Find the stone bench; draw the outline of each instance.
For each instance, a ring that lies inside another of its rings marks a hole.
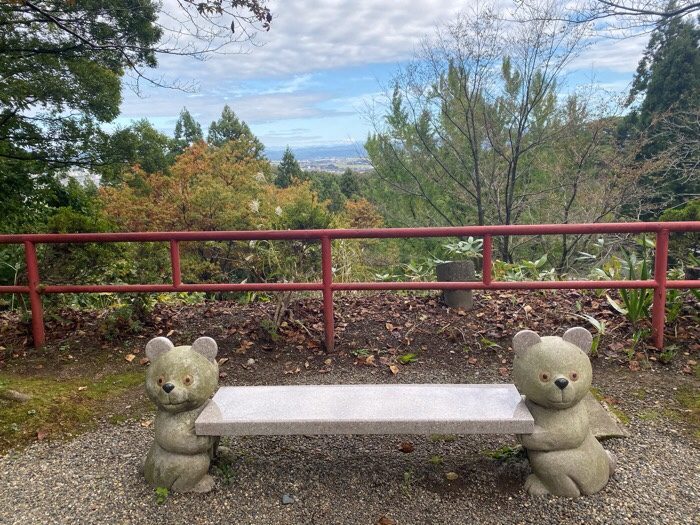
[[[531,434],[534,429],[534,419],[513,384],[366,384],[362,385],[310,385],[221,387],[194,423],[197,435],[219,436],[226,435],[309,435],[354,434]]]

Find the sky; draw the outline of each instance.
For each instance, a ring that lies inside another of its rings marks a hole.
[[[197,85],[194,93],[158,87],[145,88],[139,95],[128,89],[124,89],[121,115],[115,124],[125,126],[140,118],[147,118],[161,131],[171,135],[180,110],[184,105],[206,130],[212,120],[218,118],[224,105],[229,104],[236,114],[247,123],[269,150],[347,144],[363,144],[371,128],[367,107],[382,103],[382,95],[401,66],[410,60],[424,36],[432,34],[437,26],[444,24],[470,3],[445,0],[296,0],[268,3],[274,16],[271,31],[259,35],[262,45],[242,54],[213,55],[203,62],[190,57],[164,56],[159,59],[159,67],[151,76]],[[594,82],[613,92],[626,92],[646,43],[646,37],[620,40],[602,40],[593,44],[570,65],[566,90]]]

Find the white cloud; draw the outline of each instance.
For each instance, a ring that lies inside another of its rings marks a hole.
[[[234,78],[238,80],[296,75],[327,69],[351,66],[360,64],[390,62],[407,58],[411,55],[421,36],[432,31],[435,25],[446,21],[464,5],[460,2],[446,2],[439,0],[404,0],[389,2],[382,0],[343,1],[339,0],[271,2],[270,6],[274,16],[271,31],[257,35],[266,44],[251,49],[245,54],[216,55],[194,67],[191,60],[161,60],[161,71],[180,77],[195,70],[200,78],[213,75],[219,78]],[[177,10],[174,6],[167,9]]]
[[[571,63],[570,69],[588,70],[606,70],[618,73],[631,73],[635,71],[649,38],[648,33],[624,39],[600,39],[595,42]]]

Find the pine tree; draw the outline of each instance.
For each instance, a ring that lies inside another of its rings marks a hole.
[[[282,188],[286,188],[292,185],[295,180],[299,180],[303,175],[301,168],[290,148],[287,146],[282,159],[277,169],[277,175],[275,181],[276,186]]]
[[[255,137],[246,123],[238,118],[229,106],[225,105],[218,121],[213,121],[209,128],[207,140],[210,146],[220,147],[228,141],[232,140],[236,140],[243,136],[249,137],[253,145],[253,151],[252,153],[255,158],[260,158],[264,149],[263,144]]]
[[[176,123],[174,135],[176,146],[176,152],[181,153],[187,147],[195,143],[203,140],[203,134],[201,126],[192,116],[185,106],[183,108]]]
[[[360,192],[359,184],[355,175],[350,168],[347,168],[342,175],[340,181],[340,188],[342,193],[348,198],[355,196]]]
[[[641,140],[640,160],[663,160],[665,167],[642,178],[642,182],[649,190],[642,219],[655,219],[664,208],[678,207],[700,192],[700,181],[697,172],[700,155],[696,147],[697,138],[700,134],[700,56],[700,28],[697,20],[676,17],[659,26],[654,30],[638,67],[627,103],[631,105],[636,102],[638,106],[625,118],[620,128],[620,137],[626,141]],[[675,5],[672,1],[667,8],[672,9]]]

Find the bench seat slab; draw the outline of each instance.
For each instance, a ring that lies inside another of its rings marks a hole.
[[[532,433],[535,422],[513,384],[366,384],[362,385],[310,385],[221,387],[195,422],[196,433],[200,435],[311,435],[346,434],[469,434]]]

